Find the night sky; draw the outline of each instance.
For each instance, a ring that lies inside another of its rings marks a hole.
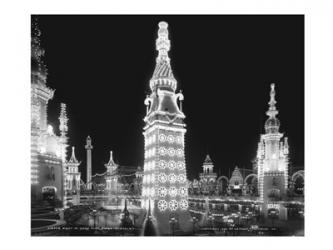
[[[297,167],[304,167],[304,16],[234,16],[222,15],[220,16],[40,16],[39,22],[42,33],[41,39],[42,45],[46,51],[44,60],[48,69],[48,86],[56,90],[54,98],[50,101],[48,110],[49,122],[58,133],[60,103],[65,102],[68,108],[69,124],[69,144],[76,147],[76,156],[81,162],[80,169],[84,181],[86,174],[86,153],[84,147],[87,135],[92,136],[93,152],[93,174],[105,172],[104,164],[108,162],[110,149],[114,151],[115,161],[121,165],[142,166],[144,153],[143,121],[146,111],[144,103],[145,96],[150,92],[149,81],[154,70],[157,53],[155,46],[159,20],[169,22],[169,37],[171,41],[171,50],[169,54],[174,75],[178,82],[178,90],[182,88],[184,96],[183,109],[186,116],[187,132],[185,136],[185,151],[188,179],[198,178],[204,158],[208,152],[214,162],[215,172],[227,175],[237,165],[243,168],[252,169],[251,161],[255,158],[260,134],[264,132],[265,113],[268,107],[270,83],[276,83],[278,117],[281,122],[280,131],[285,133],[289,139],[292,166]]]

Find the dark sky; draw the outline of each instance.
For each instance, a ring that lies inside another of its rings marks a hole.
[[[197,177],[206,154],[209,153],[215,165],[215,171],[228,175],[235,165],[251,169],[251,161],[255,156],[259,137],[263,130],[269,98],[269,86],[271,82],[276,82],[278,116],[281,122],[281,129],[289,138],[292,165],[296,167],[304,167],[304,16],[222,16],[40,16],[39,22],[42,33],[42,46],[46,49],[45,59],[48,69],[48,86],[56,90],[54,99],[49,102],[49,122],[57,128],[60,102],[65,102],[68,106],[69,124],[69,142],[76,147],[77,158],[83,162],[80,167],[84,181],[86,159],[84,146],[86,136],[91,135],[93,142],[93,174],[105,172],[104,164],[108,162],[110,149],[114,151],[115,160],[122,165],[143,165],[144,148],[143,131],[145,110],[144,99],[149,90],[149,80],[153,72],[157,53],[155,46],[159,21],[163,20],[169,22],[169,37],[171,41],[170,55],[173,72],[184,95],[183,110],[186,116],[187,132],[185,136],[185,151],[188,175],[190,179]]]

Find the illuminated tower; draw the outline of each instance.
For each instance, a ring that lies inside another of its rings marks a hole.
[[[165,234],[170,232],[169,223],[170,217],[175,217],[179,225],[181,230],[186,230],[188,202],[187,199],[188,192],[184,151],[184,136],[186,131],[184,121],[185,115],[183,114],[181,102],[184,98],[181,92],[176,94],[177,82],[173,75],[168,54],[170,47],[170,41],[168,38],[168,25],[165,21],[159,23],[158,37],[156,41],[156,49],[158,53],[155,70],[150,81],[150,85],[151,93],[147,97],[145,101],[147,108],[147,112],[144,119],[145,125],[143,134],[145,139],[145,151],[144,174],[142,188],[142,193],[143,207],[148,208],[150,201],[153,215],[156,217],[160,234]]]
[[[258,180],[260,200],[264,202],[264,209],[276,208],[277,210],[280,206],[279,203],[285,196],[288,184],[288,160],[289,148],[287,138],[282,139],[284,135],[279,132],[280,122],[276,116],[279,112],[276,108],[275,91],[275,85],[271,84],[269,107],[268,111],[266,113],[268,117],[267,121],[265,123],[265,134],[261,135],[260,141],[258,145],[257,159],[259,180]]]
[[[91,180],[92,172],[92,154],[91,149],[92,151],[93,147],[91,143],[91,139],[89,135],[86,140],[86,143],[85,148],[87,151],[87,168],[86,187],[87,190],[91,190],[92,188],[92,178]]]
[[[106,190],[110,192],[116,193],[117,190],[118,180],[117,172],[118,164],[115,163],[113,159],[113,153],[114,152],[110,151],[110,157],[109,162],[104,166],[107,168],[106,185]]]
[[[42,145],[43,143],[41,139],[42,135],[47,133],[47,109],[48,101],[53,98],[54,90],[46,86],[47,76],[47,70],[42,58],[45,52],[41,47],[40,40],[41,32],[38,26],[37,18],[32,18],[31,51],[31,177],[32,191],[35,192],[39,183],[38,155],[41,151],[45,151],[45,145]]]

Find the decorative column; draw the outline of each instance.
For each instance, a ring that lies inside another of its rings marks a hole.
[[[86,140],[86,143],[85,148],[87,152],[87,171],[86,184],[86,188],[87,190],[91,190],[92,188],[92,151],[93,147],[91,143],[91,139],[89,135]]]

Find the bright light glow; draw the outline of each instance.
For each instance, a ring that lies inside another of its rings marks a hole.
[[[47,128],[47,133],[50,135],[54,135],[53,128],[51,125],[48,125]]]

